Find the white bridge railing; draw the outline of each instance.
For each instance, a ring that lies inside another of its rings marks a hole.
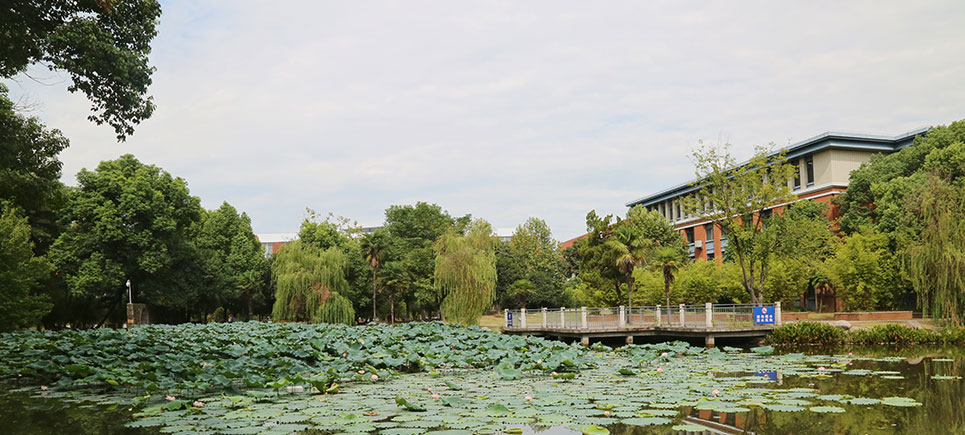
[[[707,328],[738,328],[765,325],[778,325],[782,324],[780,301],[772,304],[757,305],[751,304],[716,304],[665,306],[658,305],[654,306],[555,308],[504,310],[504,329],[555,329],[612,330],[654,327]]]

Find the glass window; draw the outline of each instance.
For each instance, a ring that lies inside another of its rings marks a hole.
[[[686,237],[688,243],[693,243],[695,239],[694,234],[695,234],[693,226],[685,229],[685,233]]]
[[[801,188],[800,168],[799,159],[795,159],[792,165],[794,169],[794,174],[793,187],[795,191]]]
[[[706,235],[705,240],[711,243],[714,239],[713,232],[713,228],[714,224],[713,223],[709,223],[704,225],[705,235]]]
[[[813,186],[814,182],[814,178],[813,157],[809,155],[805,157],[806,180],[806,186]]]
[[[713,253],[708,253],[707,256],[707,261],[714,261],[715,259],[715,254]]]

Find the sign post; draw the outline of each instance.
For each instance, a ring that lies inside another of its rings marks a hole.
[[[775,315],[773,306],[761,306],[759,307],[753,307],[753,311],[754,323],[757,325],[771,325],[775,324]]]

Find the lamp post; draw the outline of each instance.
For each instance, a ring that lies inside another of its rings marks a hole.
[[[126,283],[126,286],[128,290],[129,296],[129,303],[132,304],[132,285],[130,279],[128,279]]]

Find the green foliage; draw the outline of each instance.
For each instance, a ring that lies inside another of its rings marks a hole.
[[[436,251],[435,286],[445,297],[441,309],[446,321],[467,325],[475,325],[482,314],[493,303],[496,278],[494,238],[490,224],[477,219],[470,225],[465,236],[452,231],[445,234],[437,240],[434,246]]]
[[[387,293],[390,307],[390,314],[389,318],[390,324],[395,322],[395,306],[397,294],[404,292],[412,285],[412,278],[406,265],[400,261],[392,261],[385,264],[381,271],[380,278]]]
[[[519,300],[519,307],[526,308],[527,299],[535,292],[535,287],[531,281],[523,279],[521,279],[514,282],[509,288],[507,292],[507,297]]]
[[[903,246],[900,254],[903,261],[904,271],[911,280],[918,295],[920,304],[928,314],[940,319],[945,319],[960,328],[965,320],[965,176],[950,182],[940,174],[960,173],[965,170],[953,166],[943,168],[935,166],[925,178],[925,182],[920,185],[908,196],[907,219],[923,226],[920,232],[915,231],[915,226],[907,225],[899,238]],[[925,165],[930,167],[932,156],[938,154],[954,163],[965,159],[965,143],[959,143],[946,148],[947,151],[957,151],[957,158],[938,151],[929,155]],[[942,160],[935,165],[944,164]]]
[[[0,332],[38,324],[41,317],[49,311],[51,306],[47,298],[34,292],[39,286],[40,281],[47,277],[50,272],[50,266],[44,258],[34,256],[30,239],[30,228],[26,219],[16,216],[14,210],[6,209],[0,216]]]
[[[150,42],[157,34],[156,28],[161,11],[159,3],[155,0],[100,1],[34,0],[12,0],[0,14],[0,28],[4,36],[0,41],[0,77],[9,78],[26,71],[29,65],[40,63],[52,70],[63,70],[71,75],[72,83],[67,89],[72,92],[80,90],[91,100],[93,113],[88,119],[98,124],[107,123],[113,127],[120,141],[133,133],[133,126],[150,117],[154,109],[152,98],[146,95],[154,68],[149,65]]]
[[[532,307],[555,307],[564,306],[567,302],[563,286],[563,260],[558,248],[558,242],[552,238],[551,230],[544,220],[530,217],[524,224],[517,227],[508,243],[496,244],[497,285],[496,290],[498,300],[506,307],[517,307],[522,303]],[[521,280],[527,281],[531,287],[522,300],[518,297],[523,294],[514,291],[513,285]]]
[[[51,247],[50,257],[70,289],[70,302],[75,312],[107,310],[108,315],[121,316],[125,283],[128,278],[133,284],[135,301],[152,305],[152,318],[158,318],[165,309],[169,320],[183,320],[184,312],[197,312],[200,268],[194,243],[195,231],[203,213],[198,198],[191,196],[184,180],[174,177],[156,166],[143,164],[131,155],[125,155],[115,160],[101,162],[95,171],[81,170],[77,176],[79,187],[71,191],[70,202],[64,213],[64,221],[70,224]]]
[[[863,230],[843,239],[835,248],[833,257],[827,261],[827,271],[837,291],[837,295],[844,300],[847,310],[857,310],[894,309],[898,307],[902,295],[906,287],[900,273],[900,265],[898,260],[888,247],[888,237],[867,226]]]
[[[346,311],[342,305],[344,298],[338,294],[348,286],[343,273],[346,261],[344,254],[334,247],[324,250],[300,241],[286,243],[276,254],[271,266],[275,282],[276,293],[272,316],[274,320],[297,321],[321,321],[314,316],[324,315],[326,319],[336,319],[340,323],[348,323],[354,321],[354,309],[351,317],[345,319]],[[329,303],[341,305],[323,309],[319,309]]]
[[[782,325],[776,328],[770,332],[766,339],[767,343],[783,345],[834,345],[846,343],[848,339],[848,334],[842,329],[826,323],[808,322],[796,322]]]
[[[477,328],[458,328],[436,323],[413,323],[391,326],[380,324],[353,327],[337,324],[278,324],[251,322],[140,326],[129,331],[106,329],[51,331],[21,331],[0,335],[0,380],[22,378],[49,385],[76,387],[86,386],[124,390],[130,386],[153,391],[168,391],[190,389],[219,391],[240,386],[260,388],[273,381],[287,379],[283,384],[312,385],[311,378],[322,372],[336,381],[370,381],[370,375],[376,373],[383,379],[400,372],[414,372],[437,368],[490,368],[503,361],[511,361],[519,370],[527,372],[570,372],[590,367],[591,361],[585,357],[589,350],[543,339],[508,336]]]
[[[698,181],[693,182],[698,192],[682,200],[686,213],[703,217],[719,225],[728,238],[728,253],[741,266],[744,286],[752,303],[762,303],[764,296],[762,291],[771,257],[771,246],[775,238],[762,234],[767,218],[758,219],[769,206],[794,199],[787,182],[793,175],[794,167],[787,163],[784,152],[772,153],[767,149],[758,147],[754,155],[746,164],[738,165],[736,159],[729,154],[728,146],[720,147],[706,145],[702,144],[692,154]]]
[[[268,304],[271,297],[265,294],[267,289],[268,264],[264,256],[263,251],[252,230],[249,217],[244,213],[239,214],[235,208],[226,202],[218,209],[204,212],[196,240],[196,244],[203,267],[204,290],[200,295],[199,302],[204,305],[205,311],[219,307],[227,307],[253,315],[256,307],[261,308]]]
[[[312,322],[317,323],[322,323],[356,325],[355,312],[352,303],[346,298],[337,293],[332,293],[324,303],[318,306],[312,317]]]

